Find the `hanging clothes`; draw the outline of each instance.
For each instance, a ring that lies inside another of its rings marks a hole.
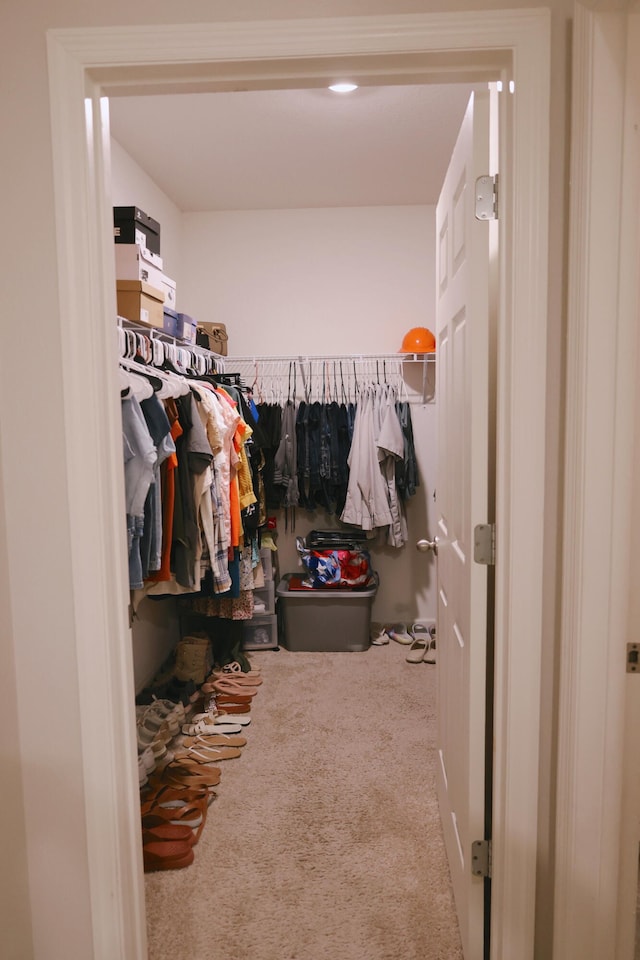
[[[239,599],[240,550],[248,550],[248,570],[243,579],[253,587],[257,554],[258,526],[244,528],[241,514],[259,502],[246,447],[254,428],[238,413],[239,401],[216,384],[196,377],[191,380],[137,373],[139,368],[132,372],[123,371],[123,454],[127,500],[127,526],[130,562],[130,584],[136,604],[144,596],[199,595],[206,584],[211,595]],[[241,407],[249,417],[250,408],[244,403]],[[176,396],[168,394],[170,385]]]
[[[398,417],[393,392],[388,388],[379,389],[374,405],[377,406],[379,427],[376,438],[380,468],[386,487],[387,499],[391,520],[387,534],[387,541],[390,546],[402,547],[408,538],[407,525],[403,502],[399,497],[396,482],[396,464],[404,456],[404,438],[401,425]]]
[[[281,505],[285,510],[297,507],[299,503],[299,496],[297,474],[296,408],[294,400],[287,400],[282,411],[280,442],[275,456],[274,463],[273,486],[282,488],[282,496]]]
[[[419,475],[415,448],[410,406],[407,401],[396,401],[396,410],[403,434],[404,446],[404,453],[403,458],[396,461],[396,483],[400,497],[405,501],[416,493],[416,489],[419,485]]]
[[[123,450],[125,477],[125,492],[129,566],[129,580],[133,588],[141,588],[143,584],[142,558],[140,549],[144,528],[145,501],[154,478],[154,468],[157,461],[157,451],[148,430],[140,404],[135,395],[122,399]]]
[[[350,473],[345,505],[341,518],[343,522],[352,524],[368,531],[391,524],[392,516],[389,507],[386,488],[379,464],[374,417],[374,402],[375,396],[373,388],[367,388],[361,392],[356,411],[352,443],[348,461]]]

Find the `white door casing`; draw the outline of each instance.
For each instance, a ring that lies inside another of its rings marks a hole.
[[[438,627],[437,631],[438,687],[438,795],[465,959],[481,960],[484,955],[484,880],[473,876],[471,869],[472,842],[485,839],[485,724],[487,600],[487,567],[473,562],[473,525],[488,521],[489,461],[489,222],[475,219],[475,184],[478,177],[489,173],[489,90],[471,95],[441,192],[436,211],[436,270],[437,390],[439,446],[437,492],[438,560]]]
[[[504,219],[500,225],[512,241],[501,249],[497,358],[497,549],[503,565],[496,579],[496,761],[492,957],[531,960],[535,909],[542,578],[542,516],[545,466],[544,399],[538,385],[545,382],[546,354],[547,262],[550,22],[548,9],[256,22],[58,29],[48,32],[49,73],[58,248],[60,325],[64,344],[82,343],[82,364],[74,347],[64,359],[67,448],[64,452],[77,598],[73,630],[78,642],[79,685],[92,693],[81,709],[88,732],[83,752],[87,808],[95,808],[98,798],[115,795],[118,802],[102,805],[101,818],[88,816],[95,958],[143,958],[144,926],[137,909],[143,898],[138,852],[131,848],[131,810],[136,790],[130,639],[124,612],[114,615],[126,594],[124,542],[114,536],[124,497],[115,472],[120,456],[116,397],[102,388],[115,378],[116,343],[110,340],[114,311],[114,266],[105,228],[107,201],[84,187],[104,182],[101,166],[108,149],[99,136],[88,148],[85,98],[118,91],[177,92],[183,84],[208,90],[227,82],[293,84],[310,77],[333,78],[332,62],[352,63],[354,73],[371,82],[433,80],[513,80],[517,92],[501,148]],[[107,545],[100,577],[95,576],[94,552],[81,532],[86,528],[86,489],[93,491],[91,528],[97,541]],[[83,437],[83,457],[72,438]],[[102,718],[98,729],[90,714]],[[95,424],[108,425],[99,435]]]
[[[638,568],[638,556],[631,553],[631,521],[637,520],[638,462],[633,461],[634,442],[637,438],[638,264],[640,260],[640,165],[638,79],[640,56],[639,16],[618,8],[594,11],[576,3],[574,22],[571,185],[567,351],[567,409],[565,471],[565,499],[558,767],[554,957],[579,957],[583,960],[631,960],[633,953],[640,799],[637,739],[639,677],[625,673],[625,644],[638,639],[637,583],[630,578]]]

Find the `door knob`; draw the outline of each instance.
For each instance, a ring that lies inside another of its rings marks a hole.
[[[416,546],[417,550],[421,552],[426,552],[430,550],[437,556],[438,552],[438,539],[436,536],[433,541],[426,539],[421,539],[417,541]]]

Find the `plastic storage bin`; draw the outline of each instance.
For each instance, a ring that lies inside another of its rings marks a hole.
[[[377,583],[366,589],[323,589],[289,590],[289,580],[295,574],[286,574],[280,581],[276,590],[280,639],[281,644],[290,651],[322,652],[357,652],[366,650],[370,643],[371,608],[377,591]]]

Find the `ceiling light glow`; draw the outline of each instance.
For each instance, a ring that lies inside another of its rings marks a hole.
[[[358,85],[350,82],[338,82],[329,86],[329,89],[334,92],[343,94],[352,92],[358,88]]]

